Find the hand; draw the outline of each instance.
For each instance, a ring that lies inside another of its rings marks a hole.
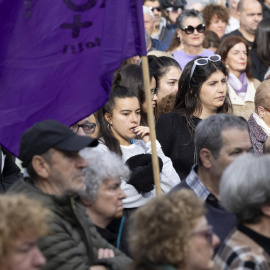
[[[135,128],[134,131],[135,132],[137,136],[141,136],[142,140],[146,143],[150,141],[150,132],[149,127],[145,126],[139,126]]]
[[[110,249],[105,249],[101,248],[99,249],[98,250],[98,259],[109,258],[114,258],[115,256],[114,251]]]

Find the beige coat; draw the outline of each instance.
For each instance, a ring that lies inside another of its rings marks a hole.
[[[247,92],[244,99],[241,99],[237,94],[230,84],[228,82],[229,94],[232,104],[233,110],[233,114],[237,116],[241,116],[248,120],[250,116],[255,110],[255,106],[254,101],[256,90],[261,82],[259,80],[255,79],[249,80],[248,78],[248,83]]]

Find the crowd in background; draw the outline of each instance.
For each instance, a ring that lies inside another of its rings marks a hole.
[[[168,270],[252,269],[263,270],[270,269],[270,138],[270,9],[270,1],[246,0],[143,0],[143,12],[149,73],[150,89],[145,89],[141,58],[137,56],[124,60],[120,68],[115,71],[110,95],[106,104],[98,111],[68,127],[54,120],[47,120],[37,123],[22,135],[19,156],[24,170],[20,171],[13,156],[5,149],[1,148],[0,163],[1,172],[0,191],[4,194],[0,196],[0,270],[60,269],[99,270],[109,269]],[[152,158],[153,149],[148,124],[146,91],[150,91],[157,140],[155,144],[159,168],[161,196],[156,196],[157,188],[154,181]]]

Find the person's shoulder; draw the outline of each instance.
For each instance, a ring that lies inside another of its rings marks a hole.
[[[226,34],[221,37],[221,41],[222,40],[228,37],[233,36],[241,36],[242,38],[242,36],[241,32],[237,29],[233,31]]]
[[[184,189],[191,189],[189,185],[187,184],[186,180],[184,180],[178,184],[173,188],[172,188],[170,192],[174,192]]]
[[[164,123],[173,122],[178,121],[176,122],[180,125],[182,123],[186,123],[186,118],[178,113],[176,112],[171,112],[167,113],[161,114],[159,118],[158,119],[157,123],[162,123],[160,122]]]

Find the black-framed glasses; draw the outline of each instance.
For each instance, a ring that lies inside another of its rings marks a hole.
[[[157,10],[159,13],[161,11],[161,7],[160,6],[158,7],[149,7],[152,12],[154,12],[154,10]]]
[[[178,13],[182,11],[183,9],[183,7],[177,7],[179,8],[173,7],[168,7],[170,8],[166,8],[166,11],[174,13]]]
[[[221,60],[221,56],[217,54],[215,54],[206,58],[200,58],[195,60],[192,67],[190,75],[190,79],[192,78],[194,71],[197,65],[205,65],[209,62],[207,61],[216,62],[217,62]]]
[[[196,27],[190,26],[190,25],[185,27],[185,28],[180,30],[184,31],[184,32],[189,35],[193,33],[194,33],[195,29],[196,29],[198,33],[204,33],[205,31],[205,26],[204,24],[200,24]]]
[[[76,133],[77,133],[80,127],[81,127],[86,134],[93,134],[95,132],[96,124],[94,123],[85,123],[81,125],[76,124],[72,126],[71,127],[72,131]]]
[[[195,235],[200,235],[204,237],[205,237],[205,238],[211,246],[213,242],[213,234],[214,236],[213,228],[212,226],[208,226],[208,228],[207,229],[195,232],[194,232],[190,235],[194,236]]]

